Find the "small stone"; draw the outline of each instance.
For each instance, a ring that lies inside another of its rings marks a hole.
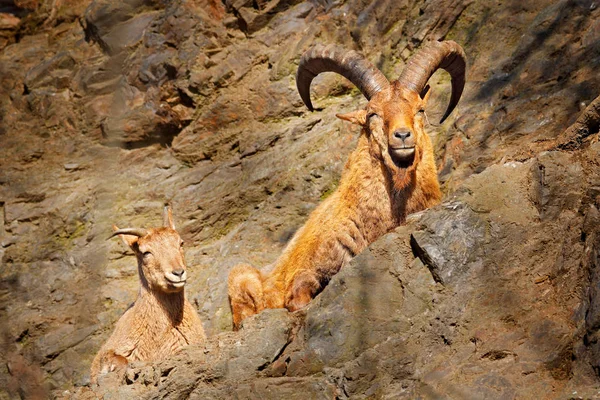
[[[11,14],[7,13],[0,13],[0,29],[5,30],[14,29],[18,26],[20,22],[19,18]]]
[[[17,237],[15,236],[11,236],[5,239],[0,243],[2,247],[6,248],[16,243],[17,241]]]
[[[138,369],[128,368],[126,372],[125,381],[128,385],[132,384],[137,381],[137,379],[139,375],[139,371]]]
[[[80,169],[80,165],[77,163],[66,163],[68,164],[64,164],[64,166],[65,170],[70,171],[72,171]]]

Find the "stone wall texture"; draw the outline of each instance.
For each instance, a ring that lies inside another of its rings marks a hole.
[[[596,0],[375,0],[92,0],[0,0],[0,399],[78,398],[251,399],[600,399],[600,103],[600,13]],[[294,75],[302,52],[316,43],[335,43],[361,52],[393,80],[400,74],[408,58],[428,40],[451,39],[461,43],[468,57],[467,84],[459,105],[444,125],[437,124],[451,93],[449,75],[440,71],[431,78],[432,94],[427,113],[445,199],[441,205],[409,217],[407,223],[379,239],[340,271],[310,305],[301,311],[269,310],[244,322],[242,330],[233,333],[226,287],[229,270],[240,261],[268,268],[311,211],[336,188],[346,158],[356,144],[359,129],[334,117],[363,106],[367,101],[345,79],[331,73],[317,77],[312,87],[316,112],[307,111],[296,92]],[[201,315],[209,340],[205,346],[190,347],[163,363],[131,363],[123,380],[108,374],[98,385],[90,386],[89,367],[95,354],[138,292],[136,261],[117,239],[107,241],[112,226],[158,226],[164,203],[170,203],[186,247],[189,281],[185,293]]]

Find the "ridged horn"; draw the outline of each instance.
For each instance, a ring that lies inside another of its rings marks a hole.
[[[451,99],[444,115],[440,121],[440,124],[446,119],[456,106],[462,94],[465,85],[466,63],[466,56],[462,47],[453,41],[445,41],[439,42],[435,41],[428,44],[422,49],[409,59],[405,68],[397,81],[402,85],[411,89],[420,94],[435,71],[439,68],[446,70],[451,75],[452,90]]]
[[[164,209],[163,210],[163,226],[166,227],[171,227],[169,228],[175,229],[175,225],[174,225],[172,213],[172,209],[170,205],[165,205]]]
[[[131,235],[135,236],[142,237],[146,236],[149,232],[148,230],[141,228],[126,228],[122,229],[119,229],[111,234],[108,239],[109,239],[117,235],[121,235],[122,234],[127,235]]]
[[[313,106],[310,99],[310,85],[313,79],[319,74],[323,72],[334,72],[343,76],[352,82],[369,101],[376,93],[389,86],[389,82],[385,76],[371,63],[355,51],[350,51],[331,45],[326,46],[320,45],[316,45],[305,52],[301,58],[296,76],[296,82],[298,91],[304,103],[310,111],[314,110]]]

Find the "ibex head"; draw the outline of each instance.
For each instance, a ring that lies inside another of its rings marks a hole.
[[[138,260],[138,271],[143,285],[150,289],[167,293],[181,292],[186,282],[187,276],[183,250],[183,242],[175,228],[170,207],[165,207],[163,214],[163,227],[150,229],[138,228],[128,228],[120,229],[116,226],[112,226],[114,231],[110,237],[119,235],[123,242],[129,246],[135,254]]]
[[[453,41],[431,42],[410,59],[401,75],[397,80],[390,83],[384,75],[366,59],[354,51],[348,51],[332,46],[316,46],[304,53],[300,61],[296,78],[298,91],[305,104],[312,112],[313,108],[310,98],[310,83],[319,73],[331,71],[342,75],[351,81],[369,101],[365,108],[346,114],[336,115],[340,118],[362,126],[369,140],[371,153],[385,164],[390,172],[396,188],[401,189],[407,185],[407,172],[414,169],[423,156],[424,142],[428,139],[423,129],[424,109],[429,96],[428,80],[439,67],[450,73],[452,82],[452,93],[450,102],[441,121],[445,120],[458,103],[465,84],[466,56],[462,48]]]

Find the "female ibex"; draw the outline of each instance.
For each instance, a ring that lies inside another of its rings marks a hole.
[[[429,94],[428,80],[439,67],[450,73],[452,81],[452,95],[442,121],[450,114],[459,101],[465,82],[466,57],[461,47],[453,41],[432,42],[411,58],[398,80],[390,83],[383,74],[368,61],[354,51],[347,51],[331,46],[315,46],[301,57],[296,78],[298,91],[305,105],[312,111],[310,96],[310,83],[321,72],[333,71],[344,76],[357,86],[369,101],[364,109],[337,116],[362,127],[357,147],[350,155],[343,171],[338,189],[313,211],[305,225],[299,229],[275,264],[271,273],[264,275],[250,265],[238,265],[230,273],[228,291],[232,308],[234,329],[238,329],[242,320],[266,308],[286,308],[293,311],[305,306],[349,260],[378,238],[403,223],[406,215],[439,204],[441,197],[431,141],[423,128],[424,110]]]
[[[151,361],[160,360],[173,354],[188,344],[203,343],[206,338],[201,321],[193,306],[185,299],[184,288],[186,283],[187,275],[182,246],[183,242],[175,228],[170,207],[165,207],[163,216],[164,227],[150,229],[134,228],[118,229],[115,225],[112,236],[118,235],[132,250],[136,256],[141,286],[136,301],[121,317],[116,324],[114,332],[95,357],[91,369],[91,379],[94,384],[100,375],[117,370],[122,374],[129,361]]]

